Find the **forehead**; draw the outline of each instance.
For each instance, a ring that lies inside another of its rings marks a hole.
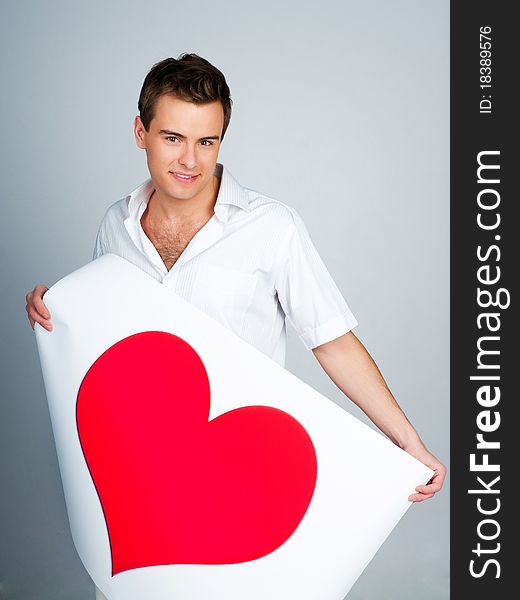
[[[223,127],[224,116],[222,104],[218,101],[204,104],[197,104],[183,100],[174,96],[165,94],[159,97],[155,105],[154,117],[151,123],[151,127],[156,130],[166,129],[189,135],[201,137],[205,135],[220,135]]]

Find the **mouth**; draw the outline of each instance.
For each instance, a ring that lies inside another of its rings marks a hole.
[[[197,174],[195,175],[187,174],[180,172],[170,172],[170,173],[176,181],[186,184],[194,183],[199,175]]]

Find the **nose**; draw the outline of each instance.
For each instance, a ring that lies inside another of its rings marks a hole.
[[[179,157],[179,163],[185,166],[189,171],[195,168],[196,164],[195,149],[193,145],[185,143],[181,154]]]

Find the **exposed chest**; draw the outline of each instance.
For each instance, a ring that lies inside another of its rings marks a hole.
[[[192,222],[182,222],[159,226],[151,224],[144,220],[141,221],[142,226],[145,233],[155,247],[167,269],[169,271],[177,261],[195,235],[207,223],[208,217],[203,220]]]

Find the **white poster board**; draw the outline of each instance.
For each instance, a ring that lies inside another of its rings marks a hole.
[[[408,498],[418,484],[429,481],[432,471],[123,258],[108,253],[62,279],[44,295],[55,328],[51,333],[36,324],[35,329],[73,540],[87,572],[109,600],[245,600],[341,600],[410,505]],[[383,499],[374,489],[385,490]]]

